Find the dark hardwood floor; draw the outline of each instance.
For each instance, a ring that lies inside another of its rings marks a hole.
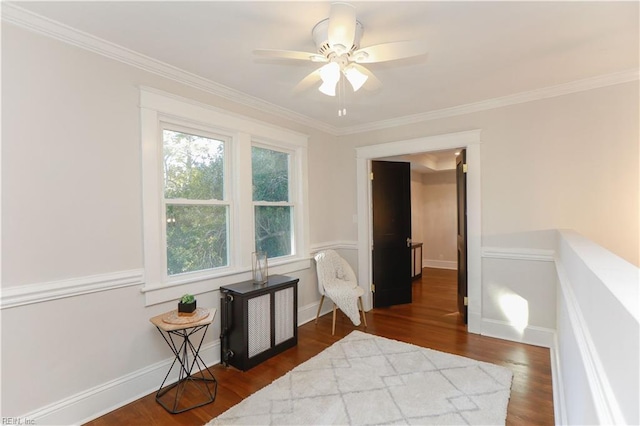
[[[507,418],[507,425],[554,425],[551,371],[549,349],[521,344],[467,333],[457,313],[456,302],[456,271],[425,268],[421,279],[413,282],[413,303],[374,310],[367,313],[368,328],[364,330],[363,325],[356,328],[362,331],[430,348],[508,367],[514,374]],[[331,313],[321,317],[317,325],[313,321],[299,327],[298,345],[245,372],[217,365],[211,368],[219,384],[216,401],[206,406],[175,415],[167,413],[155,400],[153,393],[88,423],[93,426],[128,425],[202,425],[332,344],[355,329],[347,317],[340,313],[337,319],[335,336],[331,336]]]

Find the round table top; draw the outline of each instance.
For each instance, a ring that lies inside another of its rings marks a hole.
[[[159,328],[165,331],[171,331],[178,330],[210,324],[213,320],[216,313],[216,308],[197,308],[192,315],[178,315],[177,309],[161,314],[150,319],[151,322]]]

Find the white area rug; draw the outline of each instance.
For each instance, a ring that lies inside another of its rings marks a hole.
[[[513,372],[506,368],[428,349],[360,332],[355,331],[211,421],[208,425],[325,425],[346,424],[357,425],[378,424],[497,425],[505,422]]]

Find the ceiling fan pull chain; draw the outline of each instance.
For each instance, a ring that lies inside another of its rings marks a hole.
[[[345,97],[345,80],[346,79],[341,76],[338,88],[338,117],[342,117],[346,116]]]
[[[342,117],[342,93],[343,95],[342,86],[342,76],[340,76],[340,80],[338,81],[337,90],[338,115],[340,117]]]

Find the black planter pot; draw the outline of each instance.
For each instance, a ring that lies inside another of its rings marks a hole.
[[[180,313],[184,313],[188,314],[189,313],[193,313],[196,309],[196,300],[192,301],[194,302],[189,303],[185,303],[179,302],[178,305],[178,312]]]

